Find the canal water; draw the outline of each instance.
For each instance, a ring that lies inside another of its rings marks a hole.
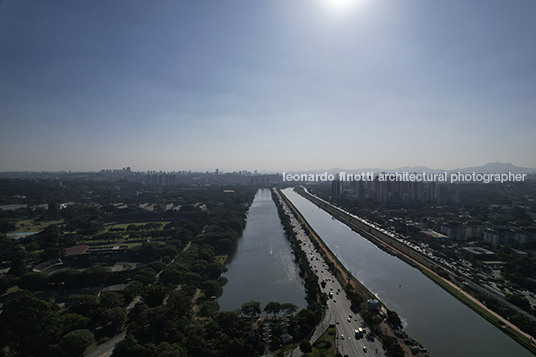
[[[235,254],[231,261],[226,264],[228,271],[223,275],[228,279],[228,283],[223,287],[223,294],[218,300],[221,311],[233,311],[240,308],[244,302],[259,301],[263,308],[268,302],[291,303],[301,309],[306,307],[305,292],[302,279],[299,275],[299,269],[294,262],[294,257],[289,242],[285,236],[275,204],[271,197],[271,191],[267,189],[259,189],[249,209],[246,226],[241,237]]]
[[[446,292],[417,270],[396,257],[389,255],[313,204],[290,189],[284,189],[284,193],[291,201],[349,271],[384,303],[388,308],[397,312],[403,321],[407,334],[423,344],[433,357],[472,356],[533,356],[529,352],[463,304]]]

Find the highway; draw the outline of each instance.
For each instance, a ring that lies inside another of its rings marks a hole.
[[[320,281],[326,281],[325,287],[320,289],[325,293],[332,296],[327,303],[326,314],[322,323],[328,326],[334,323],[337,333],[337,342],[339,350],[343,355],[354,356],[383,356],[385,355],[380,341],[375,337],[371,339],[364,337],[356,338],[355,331],[361,327],[367,335],[373,335],[359,314],[351,310],[351,304],[339,282],[335,279],[334,275],[329,272],[327,265],[311,243],[304,240],[302,246],[307,253],[307,256]]]
[[[386,356],[383,346],[379,339],[372,333],[358,313],[352,311],[350,301],[347,297],[342,287],[335,277],[328,269],[327,265],[303,229],[301,225],[284,201],[283,204],[285,212],[289,217],[297,238],[312,268],[318,277],[321,290],[328,295],[332,292],[332,298],[328,299],[326,312],[322,321],[318,324],[310,337],[310,342],[313,344],[327,329],[332,323],[336,329],[336,342],[339,350],[343,356],[371,356],[375,357]],[[356,338],[355,331],[361,327],[365,331],[366,337]],[[322,287],[320,283],[326,281],[325,287]],[[298,355],[294,353],[293,356]]]

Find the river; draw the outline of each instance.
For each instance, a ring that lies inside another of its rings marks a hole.
[[[223,294],[218,300],[221,311],[233,311],[240,308],[244,302],[259,301],[263,307],[269,302],[292,303],[300,309],[306,307],[305,292],[302,279],[299,275],[299,269],[294,262],[294,257],[289,242],[285,236],[275,204],[271,197],[271,191],[267,189],[259,189],[249,209],[246,226],[239,241],[236,252],[231,261],[226,264],[228,271],[223,275],[229,280],[223,289]]]
[[[420,342],[435,357],[470,356],[532,356],[532,354],[442,289],[416,269],[396,257],[389,255],[313,204],[290,189],[284,189],[284,193],[302,214],[312,227],[345,266],[356,278],[379,298],[388,308],[397,312],[405,325],[404,329],[410,337]]]

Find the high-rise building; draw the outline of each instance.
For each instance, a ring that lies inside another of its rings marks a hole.
[[[338,179],[332,181],[332,198],[337,198],[341,196],[343,191],[343,182]]]

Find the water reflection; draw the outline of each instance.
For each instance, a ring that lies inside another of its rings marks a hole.
[[[257,193],[248,213],[246,227],[240,240],[235,254],[231,262],[227,264],[228,272],[224,274],[228,281],[224,288],[224,293],[218,300],[222,311],[231,311],[240,308],[241,304],[250,300],[260,301],[262,306],[271,301],[295,304],[300,309],[306,306],[304,286],[297,267],[288,241],[285,236],[278,214],[269,189],[260,189]]]

